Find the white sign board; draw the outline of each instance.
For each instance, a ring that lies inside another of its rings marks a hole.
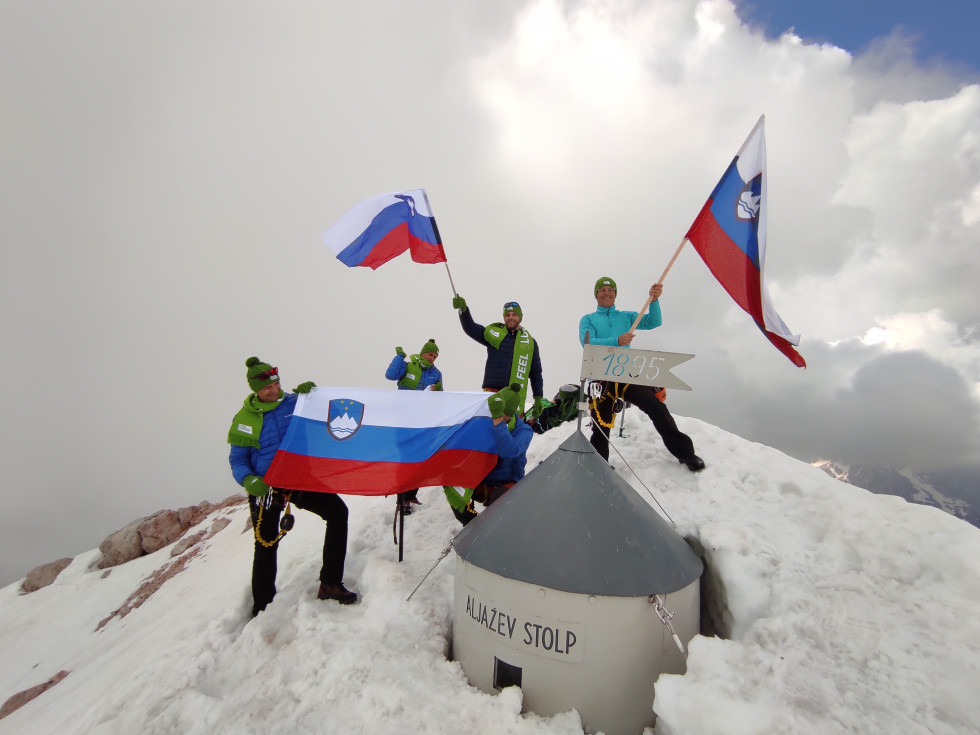
[[[670,369],[693,358],[693,354],[674,353],[585,344],[580,379],[600,380],[684,390],[693,389],[670,372]]]

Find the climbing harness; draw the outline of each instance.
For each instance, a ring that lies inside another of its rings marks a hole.
[[[620,413],[623,409],[625,405],[625,395],[628,385],[622,386],[622,394],[620,394],[621,383],[612,383],[613,389],[613,394],[612,419],[610,423],[606,423],[599,414],[598,407],[599,402],[609,398],[602,383],[595,381],[590,385],[591,403],[592,414],[595,420],[602,426],[607,429],[612,429],[615,424],[615,414]]]
[[[279,524],[280,531],[272,541],[267,541],[261,537],[260,531],[264,507],[272,501],[267,497],[258,501],[258,517],[253,527],[253,530],[256,541],[266,548],[270,548],[279,542],[294,526],[295,522],[295,517],[290,513],[291,505],[290,493],[281,493],[286,500],[284,512]]]

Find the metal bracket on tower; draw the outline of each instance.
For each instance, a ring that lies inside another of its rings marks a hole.
[[[654,605],[654,610],[658,617],[668,630],[681,653],[686,654],[685,647],[673,628],[671,621],[675,613],[670,612],[666,609],[664,597],[655,594],[649,597],[649,602]]]

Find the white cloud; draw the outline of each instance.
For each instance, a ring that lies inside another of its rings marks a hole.
[[[9,478],[47,516],[77,502],[71,533],[104,534],[143,511],[223,497],[233,487],[224,463],[223,426],[243,396],[242,361],[252,353],[280,362],[289,380],[378,385],[393,346],[438,337],[448,387],[471,388],[482,372],[482,352],[459,331],[444,269],[396,262],[376,272],[342,269],[320,246],[320,233],[349,206],[376,192],[426,186],[446,244],[455,285],[485,323],[510,297],[522,301],[527,325],[543,345],[546,393],[578,376],[577,319],[595,306],[590,287],[600,274],[618,279],[621,309],[637,309],[759,114],[767,114],[770,214],[766,272],[775,308],[801,340],[808,371],[792,368],[718,286],[690,247],[682,253],[664,285],[665,326],[638,338],[638,346],[697,354],[680,376],[696,390],[671,394],[671,408],[795,452],[853,434],[825,409],[865,369],[878,378],[907,369],[902,350],[925,350],[933,360],[911,364],[930,379],[920,391],[940,391],[948,370],[971,387],[977,384],[977,229],[980,224],[980,90],[936,68],[919,69],[893,48],[857,59],[830,45],[805,45],[790,32],[773,41],[741,23],[727,0],[499,3],[485,8],[451,2],[268,5],[245,0],[232,18],[197,3],[137,8],[120,0],[93,9],[64,9],[56,23],[34,3],[12,7],[0,34],[4,178],[0,189],[8,206],[0,225],[8,266],[0,339],[30,381],[8,410],[24,419],[24,430],[2,447]],[[61,425],[92,385],[114,392],[83,420],[86,443]],[[183,401],[170,399],[176,373],[193,364],[194,421]],[[884,330],[877,345],[862,342],[873,329]],[[935,402],[954,407],[958,388]],[[968,416],[955,423],[973,441]],[[50,447],[36,438],[56,426]]]

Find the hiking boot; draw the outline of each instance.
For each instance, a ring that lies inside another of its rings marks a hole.
[[[698,472],[704,469],[706,465],[700,457],[692,453],[692,454],[684,458],[679,459],[679,462],[683,464],[692,472]]]
[[[344,605],[354,604],[357,600],[357,594],[347,589],[342,583],[330,584],[321,583],[316,597],[321,600],[335,600]]]

